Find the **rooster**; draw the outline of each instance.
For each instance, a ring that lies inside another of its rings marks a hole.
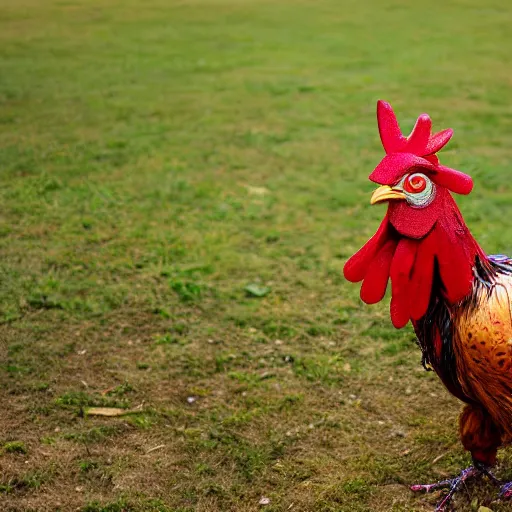
[[[375,304],[384,298],[389,277],[391,281],[390,313],[393,326],[403,328],[410,320],[416,334],[424,368],[435,371],[448,391],[465,403],[459,422],[460,437],[464,448],[470,452],[473,464],[454,478],[433,484],[411,486],[412,491],[429,491],[446,487],[450,489],[437,506],[436,511],[446,510],[453,496],[468,479],[484,475],[500,486],[500,499],[512,498],[512,484],[501,484],[490,471],[496,462],[497,449],[512,442],[512,259],[501,255],[486,255],[468,229],[450,192],[469,195],[473,186],[472,179],[464,173],[441,165],[436,154],[448,143],[454,132],[450,129],[432,134],[430,117],[426,114],[420,115],[410,135],[404,137],[389,103],[378,101],[377,117],[380,136],[386,155],[371,174],[370,180],[380,185],[373,193],[370,204],[388,202],[387,213],[376,233],[344,266],[344,277],[351,282],[362,281],[360,296],[366,304]]]

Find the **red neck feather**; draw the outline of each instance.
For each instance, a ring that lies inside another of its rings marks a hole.
[[[384,296],[389,277],[392,283],[391,318],[395,328],[405,327],[409,320],[417,320],[424,316],[429,305],[436,266],[436,261],[439,273],[441,292],[449,304],[454,304],[462,300],[471,292],[473,279],[473,269],[477,255],[485,262],[487,258],[469,231],[451,195],[447,191],[436,199],[438,211],[429,213],[434,222],[426,222],[418,209],[417,226],[412,226],[410,216],[408,225],[399,221],[405,217],[396,213],[397,203],[390,203],[388,211],[376,234],[355,254],[348,260],[344,268],[344,274],[347,280],[354,282],[363,281],[361,288],[361,299],[368,304],[379,302]]]

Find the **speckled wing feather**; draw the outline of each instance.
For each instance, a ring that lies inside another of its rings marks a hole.
[[[473,292],[470,298],[462,304],[459,310],[454,312],[454,334],[453,345],[457,361],[457,376],[466,394],[471,398],[481,403],[502,430],[506,438],[512,439],[512,272],[512,260],[505,256],[488,256],[494,271],[483,276],[478,273],[473,286]]]

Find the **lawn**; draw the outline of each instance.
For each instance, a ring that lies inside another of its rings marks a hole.
[[[385,209],[368,205],[374,185],[366,179],[383,155],[375,120],[376,99],[391,101],[406,132],[424,110],[432,116],[435,129],[454,127],[456,136],[441,156],[442,163],[473,175],[475,192],[457,200],[474,235],[489,253],[512,253],[512,185],[511,4],[497,0],[365,1],[344,0],[0,0],[0,509],[11,511],[336,512],[431,511],[440,495],[412,495],[406,484],[431,482],[455,474],[470,461],[456,438],[460,405],[422,365],[411,326],[396,332],[389,319],[389,300],[371,308],[360,303],[358,286],[343,281],[342,264],[377,228]],[[510,509],[491,503],[493,488],[472,485],[456,501],[458,511],[475,510],[483,503],[496,512]],[[497,475],[512,480],[512,455],[502,451]],[[113,407],[124,410],[118,418],[90,415],[89,407]]]

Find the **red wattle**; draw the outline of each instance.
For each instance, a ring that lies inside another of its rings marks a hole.
[[[388,215],[391,225],[403,236],[418,239],[425,237],[432,229],[443,209],[444,203],[444,196],[448,193],[444,190],[437,188],[435,200],[425,208],[412,208],[405,200],[397,201],[390,201],[388,208]]]

